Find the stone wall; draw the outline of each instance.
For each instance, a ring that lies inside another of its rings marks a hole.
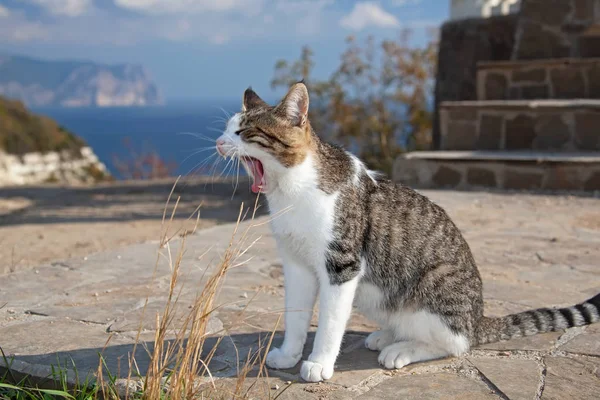
[[[454,189],[487,188],[519,190],[600,191],[600,156],[594,161],[588,161],[584,163],[574,161],[544,161],[536,158],[534,154],[519,161],[511,160],[504,160],[500,157],[496,160],[482,160],[470,159],[465,155],[459,160],[442,160],[434,158],[409,158],[410,154],[399,157],[395,162],[393,175],[394,181],[418,188],[449,188]]]
[[[568,99],[585,98],[600,99],[600,59],[554,59],[556,60],[533,61],[529,63],[512,62],[492,63],[483,63],[479,65],[477,79],[478,99],[483,100]]]
[[[477,64],[481,61],[498,61],[509,60],[513,52],[517,20],[517,15],[510,15],[506,16],[498,16],[485,19],[471,19],[447,22],[441,27],[435,94],[435,109],[433,129],[433,149],[440,149],[439,104],[444,101],[471,100],[476,100],[477,96],[476,82],[477,78]]]
[[[460,106],[442,104],[441,111],[442,131],[441,149],[446,150],[541,150],[564,151],[600,151],[600,102],[592,108],[593,101],[575,101],[569,102],[547,101],[542,105],[535,102],[500,102],[483,108],[474,102]]]
[[[521,7],[517,31],[517,42],[512,56],[512,60],[526,60],[573,57],[600,57],[600,37],[597,33],[597,27],[600,23],[600,0],[523,0]]]
[[[97,157],[89,147],[80,148],[80,154],[75,154],[71,152],[29,153],[19,156],[0,152],[0,186],[35,184],[48,182],[73,183],[94,182],[110,176],[104,164],[99,161]]]

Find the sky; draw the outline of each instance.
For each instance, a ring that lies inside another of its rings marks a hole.
[[[294,60],[298,58],[302,45],[309,45],[315,52],[315,78],[326,78],[336,69],[346,36],[353,35],[362,38],[370,35],[379,40],[396,38],[403,28],[414,30],[413,42],[417,45],[425,43],[428,29],[438,26],[448,18],[450,0],[387,0],[365,1],[343,0],[0,0],[0,52],[24,55],[45,59],[76,59],[112,64],[135,63],[144,65],[167,100],[186,99],[237,98],[250,85],[266,99],[276,95],[269,86],[276,60],[283,59]]]

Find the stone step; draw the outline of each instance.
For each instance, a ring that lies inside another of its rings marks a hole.
[[[542,99],[572,99],[583,98],[600,99],[600,58],[575,59],[571,58],[560,58],[555,59],[519,61],[481,62],[477,64],[477,99],[482,100],[519,100]]]
[[[399,157],[394,164],[393,175],[394,181],[418,188],[453,188],[457,189],[482,188],[529,190],[590,191],[600,191],[600,152],[563,153],[531,151],[424,151],[407,153]]]
[[[504,101],[500,100],[480,101],[442,102],[440,106],[440,117],[441,137],[440,150],[543,150],[567,152],[580,151],[600,151],[600,100],[542,100],[528,101],[520,100]]]

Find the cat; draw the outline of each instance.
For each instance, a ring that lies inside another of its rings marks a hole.
[[[308,118],[309,94],[304,82],[293,84],[278,106],[269,106],[249,87],[244,93],[241,111],[229,119],[223,133],[216,142],[217,151],[224,157],[237,157],[252,178],[252,192],[265,194],[272,218],[270,223],[283,264],[285,295],[285,330],[283,344],[268,353],[266,363],[272,369],[289,369],[300,361],[317,296],[319,293],[319,319],[312,352],[301,366],[300,375],[305,381],[314,382],[330,379],[353,306],[380,325],[381,329],[366,337],[366,347],[379,352],[378,361],[386,369],[396,369],[412,363],[463,354],[475,345],[589,324],[600,320],[600,294],[578,305],[559,309],[543,308],[497,318],[483,316],[482,281],[469,247],[459,230],[443,209],[419,193],[370,170],[355,156],[341,148],[322,141],[312,129]]]

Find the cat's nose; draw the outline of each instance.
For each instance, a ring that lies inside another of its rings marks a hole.
[[[216,140],[216,147],[219,154],[224,157],[226,156],[225,145],[226,141],[220,138]]]

